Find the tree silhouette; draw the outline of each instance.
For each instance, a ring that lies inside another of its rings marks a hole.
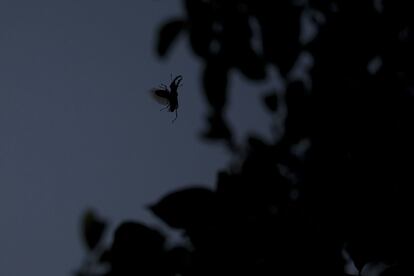
[[[189,0],[184,2],[186,17],[166,22],[160,30],[157,51],[162,58],[166,56],[179,32],[186,32],[193,51],[204,62],[203,81],[205,99],[210,109],[204,134],[206,139],[224,142],[238,159],[238,166],[219,172],[215,189],[191,187],[168,194],[150,208],[152,212],[172,228],[183,230],[191,244],[167,249],[162,234],[138,222],[125,222],[116,230],[112,245],[104,249],[94,250],[101,235],[103,222],[95,218],[85,224],[85,233],[94,261],[81,269],[78,275],[181,275],[185,276],[226,275],[348,275],[344,267],[347,262],[353,262],[360,274],[369,275],[370,267],[382,268],[380,276],[413,275],[413,257],[412,196],[410,186],[414,183],[412,175],[414,99],[414,35],[414,19],[411,15],[408,1],[334,1],[312,0],[305,1]],[[236,145],[232,133],[223,115],[227,104],[228,77],[230,70],[237,70],[250,80],[260,81],[266,79],[269,68],[278,70],[284,89],[265,96],[262,102],[273,118],[281,114],[280,106],[285,105],[287,109],[283,135],[274,135],[274,141],[266,142],[260,137],[250,137],[245,145]],[[312,65],[304,78],[294,77],[294,71],[304,54],[312,58]],[[94,268],[100,264],[107,264],[108,270],[100,274]],[[311,25],[316,30],[312,37],[307,30]]]

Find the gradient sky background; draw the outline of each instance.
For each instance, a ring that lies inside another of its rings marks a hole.
[[[82,211],[92,206],[115,227],[121,221],[127,219],[141,220],[163,228],[142,206],[154,202],[169,191],[192,184],[214,185],[217,170],[226,167],[231,157],[223,146],[206,144],[198,138],[203,129],[206,109],[199,80],[200,63],[191,53],[187,41],[182,35],[166,60],[160,60],[155,56],[154,45],[158,28],[167,19],[182,15],[181,1],[161,0],[69,0],[65,1],[45,0],[1,0],[0,5],[0,258],[0,275],[40,275],[44,276],[69,275],[81,262],[84,252],[79,236],[79,222]],[[255,131],[268,136],[271,117],[262,109],[259,90],[264,92],[274,84],[265,82],[260,86],[247,82],[236,73],[232,77],[231,96],[234,100],[227,115],[239,138],[243,139],[247,132]],[[171,73],[184,75],[183,86],[179,92],[180,107],[178,120],[172,125],[173,113],[159,112],[160,107],[149,95],[149,90],[162,82],[168,83]]]

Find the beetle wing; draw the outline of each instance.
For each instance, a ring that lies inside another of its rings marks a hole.
[[[163,105],[168,105],[170,102],[170,95],[168,91],[167,90],[159,89],[153,89],[152,91],[151,89],[151,94],[155,100],[159,103]]]

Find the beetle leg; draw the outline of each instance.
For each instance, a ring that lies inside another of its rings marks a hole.
[[[178,110],[176,109],[175,111],[176,115],[174,119],[173,118],[172,122],[173,124],[176,119],[177,119],[178,115]]]
[[[169,108],[170,105],[168,103],[164,108],[160,109],[160,111],[164,110],[168,108]]]

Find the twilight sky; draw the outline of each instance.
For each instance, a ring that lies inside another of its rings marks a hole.
[[[79,219],[85,208],[92,207],[110,221],[112,228],[123,219],[141,220],[162,227],[142,206],[154,202],[169,191],[192,184],[206,184],[212,186],[218,169],[226,167],[231,157],[223,147],[203,143],[197,136],[203,129],[206,110],[200,89],[199,76],[200,65],[196,57],[191,54],[186,40],[182,35],[166,60],[160,60],[155,56],[154,45],[157,29],[164,20],[182,14],[181,1],[161,0],[63,0],[1,0],[0,6],[0,275],[39,275],[46,276],[67,275],[80,264],[84,251],[79,236]],[[232,103],[227,116],[241,137],[251,130],[267,135],[270,118],[261,108],[257,86],[245,82],[236,72],[232,77],[231,97],[238,100]],[[148,91],[159,84],[170,80],[170,73],[184,75],[183,86],[179,92],[180,109],[177,121],[172,125],[173,113],[159,112],[160,107],[149,95]],[[266,92],[267,82],[260,91]]]

